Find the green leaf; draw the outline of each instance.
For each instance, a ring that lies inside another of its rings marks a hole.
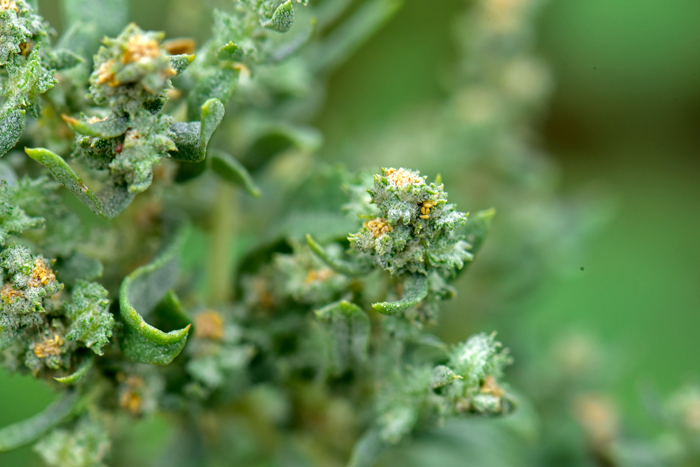
[[[357,277],[368,274],[370,270],[351,263],[330,257],[323,248],[323,247],[314,240],[310,234],[306,234],[306,239],[309,246],[313,253],[327,265],[332,269],[344,275],[351,277]]]
[[[71,68],[85,61],[81,56],[70,50],[64,49],[55,49],[49,53],[49,67],[55,70],[62,70]]]
[[[9,112],[0,118],[0,157],[4,156],[6,153],[16,145],[24,130],[26,121],[25,110],[18,109]]]
[[[106,185],[97,195],[89,188],[85,184],[70,166],[58,155],[44,148],[25,148],[25,152],[33,159],[45,166],[54,176],[58,181],[72,192],[97,215],[106,219],[114,218],[123,211],[135,197],[135,193],[130,193],[127,187],[111,185]]]
[[[438,365],[433,369],[433,373],[431,383],[431,388],[439,388],[451,383],[457,379],[463,379],[463,377],[454,373],[454,371],[448,367],[444,365]]]
[[[243,58],[244,54],[243,50],[237,45],[230,41],[225,45],[220,48],[217,53],[217,58],[222,61],[230,61],[235,62],[239,61]]]
[[[82,135],[103,138],[114,138],[125,133],[129,125],[129,121],[128,117],[118,117],[114,116],[104,120],[99,120],[91,123],[63,115],[62,118],[72,130]]]
[[[212,70],[198,80],[194,88],[190,93],[188,97],[188,118],[193,121],[201,117],[201,109],[206,103],[208,99],[215,98],[224,103],[228,101],[238,81],[239,74],[239,70],[231,66],[227,66]]]
[[[492,221],[496,213],[495,209],[491,208],[486,210],[479,211],[469,217],[464,230],[465,231],[466,239],[472,247],[469,249],[470,253],[475,254],[480,250],[490,230]]]
[[[209,155],[210,165],[212,170],[225,180],[243,187],[250,194],[255,197],[260,197],[260,191],[253,181],[251,176],[242,164],[229,154],[220,150],[210,150]]]
[[[0,351],[6,350],[8,348],[14,343],[17,337],[16,333],[12,333],[0,328]]]
[[[353,448],[348,467],[371,467],[375,465],[380,456],[388,446],[381,438],[378,428],[371,428],[362,435]]]
[[[290,124],[286,122],[266,119],[248,119],[241,128],[241,137],[249,139],[248,148],[241,160],[253,171],[257,170],[273,157],[292,148],[295,148],[306,153],[313,153],[322,145],[323,139],[321,133],[315,128]]]
[[[179,228],[175,228],[173,237],[167,240],[162,251],[153,262],[137,269],[123,280],[120,291],[120,315],[125,327],[119,343],[125,356],[134,362],[164,365],[169,364],[184,348],[191,325],[168,332],[164,332],[146,322],[136,308],[147,314],[167,295],[177,278],[177,255],[185,240],[189,230],[186,224],[182,224]]]
[[[76,371],[72,374],[64,377],[55,377],[54,379],[59,382],[63,384],[72,385],[76,384],[82,381],[90,371],[94,364],[95,359],[93,354],[91,352],[83,359],[80,365]]]
[[[194,163],[203,161],[206,156],[208,143],[211,137],[223,118],[225,110],[223,104],[217,99],[208,99],[201,108],[201,122],[189,122],[185,123],[179,122],[172,124],[170,128],[170,137],[177,146],[177,151],[170,152],[171,158],[178,161]]]
[[[290,0],[281,4],[274,12],[270,20],[263,22],[263,26],[268,29],[271,29],[283,33],[288,31],[292,27],[294,20],[294,8]]]
[[[360,308],[354,304],[347,301],[342,300],[315,311],[315,315],[321,320],[329,325],[329,331],[332,336],[332,363],[335,375],[339,375],[346,371],[353,362],[363,365],[367,362],[370,337],[370,321],[368,315]]]
[[[0,429],[0,452],[5,452],[16,449],[34,442],[54,427],[71,417],[79,404],[80,399],[77,391],[68,391],[62,398],[48,407],[42,412],[30,418],[23,421],[4,428]]]
[[[81,23],[95,28],[96,38],[98,40],[103,36],[117,36],[127,24],[129,16],[128,7],[128,0],[66,0],[63,2],[63,18],[65,18],[67,29],[77,23]]]
[[[175,71],[178,76],[183,73],[195,59],[195,54],[180,54],[178,55],[174,55],[170,57],[171,66]]]
[[[403,296],[399,301],[375,303],[371,306],[381,313],[389,315],[394,315],[413,306],[417,305],[428,295],[428,281],[426,276],[422,275],[411,275],[404,281],[403,288]]]
[[[207,100],[201,108],[202,113],[201,118],[200,150],[202,154],[206,154],[208,144],[211,137],[223,119],[225,112],[224,104],[218,98],[212,98]]]
[[[159,329],[170,330],[184,328],[192,323],[192,319],[186,314],[182,308],[182,304],[176,294],[170,289],[153,310],[153,325]]]

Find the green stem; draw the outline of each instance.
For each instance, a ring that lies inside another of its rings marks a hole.
[[[220,182],[217,191],[217,197],[211,215],[211,224],[209,259],[209,276],[210,292],[208,298],[209,305],[213,306],[222,304],[232,299],[233,265],[231,258],[231,251],[232,239],[236,232],[236,219],[238,208],[236,194],[236,187],[229,184]]]

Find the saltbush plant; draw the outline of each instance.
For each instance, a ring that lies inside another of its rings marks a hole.
[[[587,335],[563,333],[550,354],[533,357],[507,384],[504,372],[514,360],[492,333],[481,332],[448,344],[432,332],[446,302],[471,311],[503,309],[532,291],[545,270],[554,270],[593,219],[585,202],[558,196],[556,169],[532,140],[532,125],[550,92],[552,79],[545,64],[533,53],[534,21],[543,1],[476,0],[456,21],[457,68],[446,99],[436,108],[410,113],[348,143],[353,162],[370,165],[379,155],[394,166],[354,173],[338,166],[322,166],[314,157],[324,138],[309,122],[319,112],[327,76],[399,9],[398,1],[215,0],[196,6],[187,22],[195,24],[211,11],[211,32],[204,42],[142,29],[129,21],[127,0],[62,0],[63,33],[58,37],[31,0],[0,0],[0,231],[0,363],[4,371],[40,379],[57,392],[56,402],[31,418],[0,429],[0,465],[3,452],[30,445],[47,466],[166,465],[170,467],[234,465],[256,466],[491,465],[696,466],[700,455],[700,394],[691,385],[664,402],[648,398],[664,434],[651,442],[634,441],[623,429],[614,403],[601,391],[613,360]],[[129,434],[141,421],[166,420],[171,439],[143,458],[130,449]],[[483,251],[496,210],[464,212],[454,204],[455,194],[479,207],[498,206],[499,226]],[[450,201],[434,155],[454,170],[445,175]],[[475,260],[482,275],[460,278]],[[191,2],[172,0],[173,9],[189,7]]]
[[[49,467],[120,465],[129,457],[114,445],[131,420],[166,413],[174,419],[177,454],[167,456],[168,465],[271,465],[292,460],[320,465],[372,466],[384,449],[453,417],[509,414],[517,404],[503,378],[511,357],[492,334],[478,334],[457,345],[447,345],[426,330],[437,321],[440,304],[456,294],[450,283],[475,259],[488,231],[493,211],[465,214],[449,203],[443,184],[406,167],[385,168],[375,175],[352,175],[339,168],[316,169],[294,194],[276,187],[291,202],[271,228],[237,221],[249,218],[235,207],[261,194],[253,175],[275,165],[276,157],[290,152],[311,153],[321,144],[319,132],[303,124],[313,85],[397,9],[395,2],[383,0],[366,3],[336,25],[348,2],[325,2],[318,12],[303,2],[263,0],[234,1],[227,10],[215,10],[212,37],[198,48],[190,38],[171,39],[128,23],[124,0],[63,1],[67,29],[58,39],[30,0],[1,0],[0,153],[7,156],[0,166],[0,362],[6,370],[44,380],[63,395],[39,415],[0,430],[0,452],[31,444]],[[246,432],[247,446],[231,441]]]

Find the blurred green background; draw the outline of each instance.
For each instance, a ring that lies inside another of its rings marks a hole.
[[[566,329],[581,329],[598,338],[617,365],[610,390],[623,411],[629,430],[651,434],[655,428],[642,407],[639,388],[649,384],[665,394],[700,375],[697,358],[700,354],[700,162],[700,2],[693,0],[583,0],[549,2],[538,24],[538,50],[551,66],[556,80],[555,94],[540,127],[541,144],[561,166],[562,194],[577,192],[582,188],[606,196],[614,207],[612,219],[588,242],[574,263],[561,265],[560,273],[547,276],[538,290],[506,313],[466,321],[465,328],[450,330],[460,335],[479,330],[515,329],[544,344]],[[325,109],[315,122],[327,137],[319,157],[332,162],[348,141],[407,111],[445,98],[444,83],[457,55],[450,26],[465,4],[463,0],[408,0],[399,14],[331,77]],[[45,407],[53,394],[34,380],[0,373],[1,426],[22,419]],[[133,3],[132,18],[145,28],[166,29],[167,15],[153,14],[176,3],[161,0]],[[2,467],[34,465],[36,461],[29,448],[18,452],[0,455]],[[56,8],[52,1],[41,2],[49,19],[56,25]],[[456,306],[446,318],[452,327],[462,319]],[[508,342],[508,330],[499,337]],[[144,437],[151,431],[142,425]],[[344,161],[354,170],[353,160]]]

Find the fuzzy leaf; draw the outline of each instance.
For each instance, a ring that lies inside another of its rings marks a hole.
[[[306,234],[306,239],[309,246],[313,253],[327,265],[332,269],[344,275],[351,277],[358,277],[366,274],[370,271],[357,265],[331,257],[326,252],[321,245],[314,240],[310,234]]]
[[[370,337],[370,321],[368,316],[361,308],[350,302],[343,300],[319,309],[315,313],[318,318],[329,325],[329,331],[332,336],[332,362],[335,375],[341,374],[348,369],[353,362],[363,365],[367,360]]]
[[[42,412],[30,418],[23,421],[4,428],[0,429],[0,452],[6,452],[30,444],[38,439],[54,427],[69,418],[73,413],[79,402],[78,391],[68,391],[62,398],[48,407]]]
[[[283,33],[288,31],[293,25],[295,15],[294,12],[294,8],[290,0],[281,4],[274,12],[270,20],[263,22],[263,26],[268,29]]]
[[[404,287],[402,299],[392,302],[373,303],[372,307],[383,314],[392,315],[417,305],[428,295],[428,281],[426,277],[422,275],[411,275],[404,282]]]
[[[77,23],[82,23],[82,25],[90,25],[96,28],[96,38],[99,39],[103,36],[114,36],[118,35],[128,22],[128,0],[64,0],[63,5],[64,17],[69,25],[73,25]]]
[[[59,382],[63,384],[72,385],[76,384],[82,381],[90,371],[94,364],[95,359],[93,354],[88,354],[83,360],[77,370],[73,374],[63,377],[55,377],[54,379]]]
[[[240,61],[243,57],[244,54],[242,49],[237,45],[230,41],[230,42],[220,48],[217,53],[217,58],[220,60],[232,61],[233,62]]]
[[[55,49],[49,53],[49,67],[56,70],[69,69],[85,61],[81,56],[70,50],[64,49]]]
[[[233,92],[238,81],[239,74],[239,70],[230,66],[222,68],[218,68],[211,70],[204,76],[197,80],[197,84],[188,96],[188,118],[191,120],[201,118],[202,107],[205,105],[208,99],[215,98],[224,103],[227,103]]]
[[[260,197],[260,190],[255,184],[245,167],[232,156],[224,151],[218,150],[210,150],[210,165],[212,170],[225,180],[241,186],[250,194],[255,197]]]
[[[0,158],[16,145],[24,130],[26,121],[25,110],[17,109],[6,114],[0,118]]]
[[[137,269],[123,280],[120,291],[120,316],[125,325],[120,342],[122,350],[127,357],[134,362],[164,365],[169,364],[183,350],[190,329],[190,325],[178,330],[171,331],[166,333],[147,323],[136,308],[147,314],[168,292],[177,278],[177,255],[186,238],[189,229],[185,226],[181,226],[171,239],[167,241],[162,251],[153,262]]]
[[[201,122],[175,123],[170,128],[170,136],[176,145],[178,150],[170,153],[173,159],[178,161],[194,163],[203,161],[206,156],[208,143],[211,137],[223,118],[225,110],[223,104],[217,99],[209,99],[201,108]]]
[[[453,382],[454,380],[463,378],[461,376],[456,374],[453,370],[448,367],[444,365],[437,365],[433,370],[432,380],[431,385],[432,388],[437,388],[442,387]]]
[[[79,281],[73,293],[71,302],[65,305],[66,316],[70,318],[72,323],[66,336],[67,340],[76,340],[81,342],[99,356],[103,354],[102,347],[108,343],[112,335],[112,330],[115,323],[114,318],[109,311],[110,302],[108,298],[108,292],[98,283]]]
[[[96,214],[106,219],[114,218],[123,211],[135,197],[135,193],[130,193],[127,187],[108,185],[97,195],[89,188],[85,184],[70,166],[58,155],[44,148],[25,148],[25,152],[32,158],[49,169],[56,179],[73,193]]]
[[[129,119],[126,117],[111,117],[105,120],[99,120],[91,123],[86,121],[82,121],[65,115],[63,115],[63,119],[72,130],[82,135],[104,138],[114,138],[125,133],[129,125]]]
[[[195,54],[180,54],[178,55],[174,55],[170,57],[171,66],[176,73],[178,75],[182,74],[189,66],[193,62],[195,58]]]

